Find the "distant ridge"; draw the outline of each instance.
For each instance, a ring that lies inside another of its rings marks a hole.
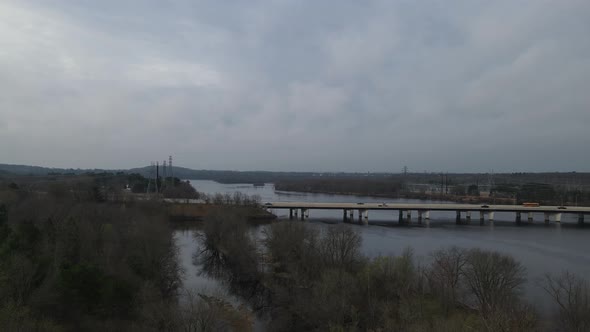
[[[16,175],[46,175],[54,173],[69,174],[81,174],[89,172],[103,172],[106,170],[96,169],[77,169],[53,168],[38,166],[23,165],[7,164],[0,164],[0,173],[1,171]]]
[[[309,177],[317,175],[321,173],[305,172],[281,172],[259,171],[239,171],[217,170],[196,170],[184,167],[174,166],[172,170],[175,177],[182,179],[209,180],[225,183],[260,183],[276,181],[284,178]],[[149,166],[127,169],[119,169],[115,170],[103,169],[92,169],[54,168],[38,166],[7,164],[0,164],[0,175],[37,176],[43,176],[55,174],[77,174],[109,172],[114,172],[137,173],[147,177],[154,176],[153,167]]]
[[[181,179],[207,180],[211,180],[223,183],[256,183],[273,182],[281,179],[288,178],[292,179],[298,177],[312,177],[321,173],[305,172],[283,172],[261,171],[240,171],[218,170],[196,170],[184,167],[174,166],[172,171],[174,176]],[[153,169],[150,165],[145,167],[137,168],[133,168],[125,171],[131,173],[137,173],[147,177],[148,176],[153,176]]]
[[[427,173],[394,173],[372,172],[359,173],[331,172],[292,172],[258,171],[203,170],[196,170],[184,167],[173,166],[173,175],[178,178],[192,180],[211,180],[222,183],[248,183],[252,184],[273,183],[292,180],[314,178],[318,179],[341,178],[374,179],[374,180],[395,178],[399,181],[410,183],[423,183],[440,184],[440,174],[435,172]],[[494,173],[495,184],[504,183],[522,184],[527,183],[544,183],[581,188],[590,188],[590,173],[586,172],[521,172],[517,173]],[[77,174],[111,172],[137,173],[147,177],[155,176],[153,166],[147,166],[128,169],[92,169],[54,168],[26,165],[0,164],[0,176],[42,176],[58,174]],[[485,186],[488,173],[446,173],[456,183],[478,183]]]

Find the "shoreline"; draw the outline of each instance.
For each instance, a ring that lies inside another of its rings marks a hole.
[[[324,190],[307,190],[303,191],[299,190],[293,190],[277,189],[275,186],[275,192],[280,192],[288,194],[294,193],[313,194],[340,195],[364,197],[393,198],[391,199],[415,199],[431,201],[443,201],[461,203],[467,203],[478,204],[482,203],[495,204],[516,205],[516,199],[510,198],[487,197],[475,196],[463,196],[432,194],[413,193],[393,194],[382,194],[376,193],[370,194],[350,192],[336,192]]]

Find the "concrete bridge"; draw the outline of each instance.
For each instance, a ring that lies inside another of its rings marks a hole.
[[[399,224],[408,224],[412,223],[412,211],[416,212],[417,221],[420,225],[424,221],[429,224],[431,211],[456,211],[456,224],[462,223],[463,217],[466,223],[470,223],[473,214],[478,214],[480,225],[484,225],[486,216],[489,221],[494,221],[494,212],[513,212],[515,216],[515,222],[520,225],[523,213],[529,222],[533,222],[533,213],[544,213],[544,223],[548,224],[552,219],[556,222],[561,222],[562,214],[576,214],[579,224],[583,224],[585,215],[590,213],[590,207],[538,206],[533,207],[520,205],[499,205],[449,204],[416,204],[394,203],[324,203],[302,202],[270,202],[262,205],[268,209],[289,209],[289,219],[298,219],[300,214],[301,221],[309,218],[309,210],[343,210],[343,222],[353,222],[356,210],[359,224],[368,225],[368,211],[397,211]]]

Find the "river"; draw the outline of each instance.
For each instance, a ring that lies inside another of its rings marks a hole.
[[[535,223],[516,227],[513,213],[496,213],[496,221],[490,224],[486,219],[486,226],[480,226],[477,219],[470,225],[456,225],[454,212],[432,212],[430,227],[418,227],[398,226],[396,212],[371,211],[369,218],[370,226],[349,225],[358,229],[363,239],[362,249],[365,255],[372,257],[380,255],[399,254],[407,247],[412,247],[417,262],[427,264],[429,260],[429,254],[434,250],[451,246],[488,249],[509,254],[522,263],[527,269],[528,281],[525,288],[525,297],[544,313],[549,309],[549,299],[538,284],[546,273],[556,274],[566,270],[586,278],[590,275],[590,227],[578,227],[574,216],[564,215],[561,224],[553,222],[548,226],[544,225],[542,214],[535,215]],[[191,184],[200,192],[209,194],[239,191],[249,195],[260,195],[262,202],[275,201],[342,202],[392,202],[425,203],[430,201],[318,194],[278,192],[271,183],[258,188],[250,184],[221,184],[213,181],[191,180]],[[181,260],[187,271],[185,278],[185,287],[216,289],[223,289],[223,285],[213,279],[200,275],[201,268],[193,263],[192,258],[198,247],[198,241],[190,232],[177,231],[176,236],[180,249]],[[341,222],[342,211],[315,211],[311,211],[309,222],[315,227],[330,227],[327,223]],[[288,211],[278,210],[273,212],[281,218],[287,217]]]

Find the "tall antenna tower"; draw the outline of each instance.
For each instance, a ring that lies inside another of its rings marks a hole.
[[[170,154],[168,162],[169,172],[169,176],[171,179],[171,185],[173,188],[174,184],[173,166],[172,161],[172,157]]]

